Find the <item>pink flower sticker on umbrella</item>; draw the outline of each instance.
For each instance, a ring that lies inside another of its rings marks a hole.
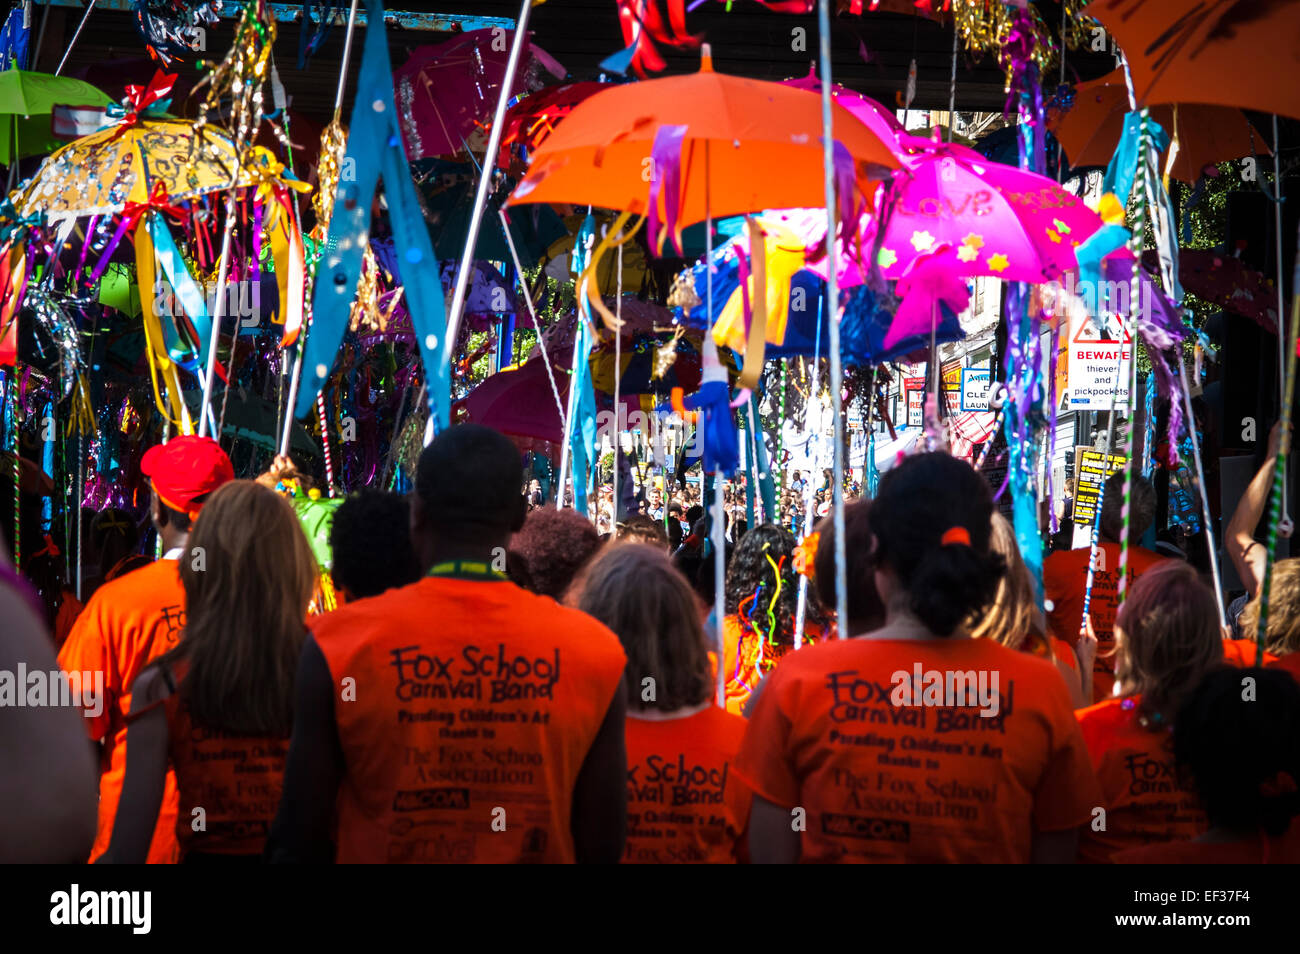
[[[954,249],[953,266],[959,275],[982,275],[1030,283],[1049,281],[1076,267],[1074,248],[1101,227],[1102,219],[1081,200],[1044,176],[988,160],[975,151],[957,144],[943,144],[904,134],[897,138],[908,153],[897,175],[876,261],[886,278],[899,278],[916,258],[947,244]]]

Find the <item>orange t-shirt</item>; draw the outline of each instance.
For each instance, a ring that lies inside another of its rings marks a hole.
[[[1293,652],[1279,657],[1275,657],[1273,661],[1266,663],[1266,667],[1280,669],[1289,672],[1298,683],[1300,683],[1300,652]]]
[[[1258,647],[1254,640],[1244,639],[1223,640],[1224,660],[1227,664],[1244,668],[1250,668],[1257,665]],[[1268,666],[1277,661],[1278,657],[1265,651],[1262,658],[1263,665]]]
[[[428,576],[416,583],[346,605],[314,622],[315,636],[339,690],[334,711],[346,769],[338,800],[338,862],[573,862],[570,806],[577,777],[622,679],[626,658],[617,637],[593,618],[507,582]]]
[[[1213,842],[1182,840],[1154,844],[1132,848],[1116,853],[1111,860],[1118,864],[1208,864],[1223,865],[1246,864],[1300,864],[1300,841],[1292,836],[1296,830],[1294,825],[1284,838],[1272,838],[1262,835],[1256,839],[1243,841]]]
[[[736,838],[747,818],[750,800],[746,791],[729,773],[746,727],[745,719],[712,705],[684,718],[657,720],[638,718],[629,712],[625,729],[628,769],[628,823],[624,863],[735,863]]]
[[[182,859],[191,851],[215,854],[260,856],[279,805],[290,736],[277,737],[236,735],[196,725],[179,691],[173,691],[164,702],[168,726],[168,752],[178,791],[176,833]],[[196,831],[196,808],[202,808],[203,826]],[[177,666],[175,685],[183,680],[186,666]]]
[[[1043,563],[1044,598],[1053,604],[1047,615],[1052,633],[1073,646],[1077,644],[1082,617],[1090,547],[1051,553]],[[1114,680],[1114,658],[1107,655],[1114,647],[1113,629],[1118,607],[1118,566],[1121,548],[1119,544],[1106,543],[1099,545],[1099,565],[1095,573],[1089,614],[1098,640],[1097,654],[1094,664],[1094,698],[1101,699],[1111,696]],[[1128,557],[1128,583],[1165,558],[1140,546],[1130,546]]]
[[[1102,792],[1100,807],[1105,809],[1105,830],[1096,830],[1098,818],[1082,832],[1079,845],[1079,861],[1090,863],[1105,863],[1119,850],[1152,843],[1196,837],[1207,829],[1207,821],[1194,793],[1178,786],[1169,730],[1150,732],[1137,723],[1136,707],[1139,697],[1106,700],[1076,712]]]
[[[89,861],[97,859],[109,846],[126,767],[127,716],[130,710],[132,684],[152,660],[176,646],[184,620],[184,595],[176,560],[160,560],[106,583],[95,592],[79,616],[59,654],[59,664],[65,672],[103,673],[104,699],[96,716],[84,707],[90,739],[103,741],[97,835]],[[168,772],[158,821],[147,859],[149,863],[172,863],[177,859],[175,774]]]
[[[801,860],[808,862],[1029,862],[1034,831],[1063,831],[1085,824],[1098,800],[1098,790],[1064,681],[1052,664],[985,639],[894,640],[857,638],[823,643],[792,654],[771,674],[758,700],[733,770],[754,792],[775,805],[806,811]],[[922,674],[918,699],[907,693],[919,668]]]

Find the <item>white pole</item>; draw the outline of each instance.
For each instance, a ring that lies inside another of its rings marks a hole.
[[[56,76],[60,75],[63,68],[84,27],[85,23],[95,6],[97,0],[91,0],[76,30],[72,39],[64,53],[54,74]],[[43,38],[43,31],[44,21],[43,19],[41,37],[37,39]]]
[[[208,357],[203,387],[198,436],[205,436],[211,415],[207,412],[211,402],[216,370],[221,321],[224,315],[226,299],[225,286],[228,273],[231,240],[235,219],[235,182],[231,182],[227,195],[224,229],[216,288],[217,292],[212,318]],[[213,434],[214,439],[219,441],[221,435]]]
[[[1286,356],[1285,310],[1283,289],[1284,273],[1282,241],[1283,243],[1282,218],[1282,195],[1283,185],[1280,173],[1280,143],[1278,127],[1278,118],[1275,113],[1272,118],[1273,140],[1274,182],[1275,193],[1274,201],[1276,236],[1276,287],[1278,303],[1277,320],[1278,331],[1279,399],[1279,417],[1282,412],[1282,406],[1285,402]],[[1282,512],[1284,519],[1287,512],[1287,482],[1283,481],[1281,486],[1282,502]]]
[[[845,560],[843,480],[844,421],[842,411],[842,371],[838,309],[836,237],[836,201],[834,181],[834,151],[831,85],[831,57],[829,0],[819,0],[818,13],[820,66],[822,89],[823,161],[824,188],[827,216],[827,266],[830,387],[834,417],[833,494],[837,630],[839,638],[848,638],[847,579]]]
[[[621,452],[622,425],[620,400],[621,368],[621,312],[623,247],[621,243],[617,248],[616,319],[615,340],[614,373],[614,417],[612,485],[612,510],[611,533],[616,536],[619,505],[619,459]]]
[[[298,393],[307,334],[309,334],[309,322],[300,331],[299,338],[294,347],[293,369],[291,374],[289,391],[283,430],[280,438],[278,454],[285,455],[289,451],[292,427],[295,422],[294,413]],[[339,79],[337,86],[334,113],[335,120],[340,115],[349,67],[358,5],[358,0],[352,0],[350,7]],[[306,305],[310,309],[310,301]]]
[[[358,6],[358,0],[351,0],[339,79],[337,87],[334,113],[337,118],[341,109],[349,66],[356,17]]]
[[[464,305],[474,252],[488,195],[491,190],[493,169],[499,149],[507,103],[510,98],[518,64],[527,35],[527,25],[533,0],[523,0],[508,63],[499,94],[470,222],[464,251],[460,263],[447,322],[447,352],[449,361],[454,350]]]
[[[574,378],[580,355],[581,329],[579,323],[584,320],[580,313],[575,312],[574,343],[567,407],[564,426],[556,505],[557,509],[564,509],[564,490],[570,462],[570,444],[577,389],[574,382]],[[586,285],[584,281],[578,291],[578,301],[581,302],[586,292]],[[576,480],[574,480],[574,504],[576,508]]]

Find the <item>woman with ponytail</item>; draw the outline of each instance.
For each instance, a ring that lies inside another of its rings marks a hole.
[[[1065,683],[1051,662],[1006,648],[992,639],[971,639],[967,622],[994,600],[1005,563],[990,547],[992,502],[988,485],[970,466],[943,453],[909,457],[885,476],[870,509],[875,584],[887,614],[881,628],[843,640],[828,640],[789,656],[770,676],[755,706],[734,771],[755,793],[750,819],[750,851],[755,862],[1045,862],[1073,860],[1079,827],[1090,821],[1099,794]]]

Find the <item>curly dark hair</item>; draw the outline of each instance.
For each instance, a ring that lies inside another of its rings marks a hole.
[[[1212,827],[1252,835],[1262,830],[1275,837],[1285,833],[1300,809],[1300,688],[1288,672],[1271,669],[1240,669],[1224,666],[1205,677],[1175,719],[1173,746],[1180,782],[1196,791]],[[1249,684],[1254,692],[1244,699],[1244,687]]]
[[[332,555],[331,575],[335,584],[358,599],[377,595],[389,589],[406,585],[420,579],[420,568],[414,552],[409,529],[409,503],[403,495],[367,488],[351,495],[338,506],[333,518],[329,538]]]
[[[571,509],[559,510],[543,506],[528,513],[521,529],[512,537],[508,550],[507,573],[520,585],[536,593],[560,599],[578,572],[600,546],[600,538],[592,522]]]
[[[752,529],[741,538],[730,561],[726,581],[725,608],[728,615],[740,613],[743,629],[752,617],[756,629],[766,633],[770,624],[767,619],[767,610],[776,591],[777,575],[768,557],[779,566],[780,592],[776,605],[772,607],[776,625],[773,637],[778,645],[793,646],[794,623],[798,600],[799,578],[793,567],[793,556],[796,540],[790,531],[772,524],[762,524]],[[809,589],[805,619],[820,625],[827,621],[814,591]]]

